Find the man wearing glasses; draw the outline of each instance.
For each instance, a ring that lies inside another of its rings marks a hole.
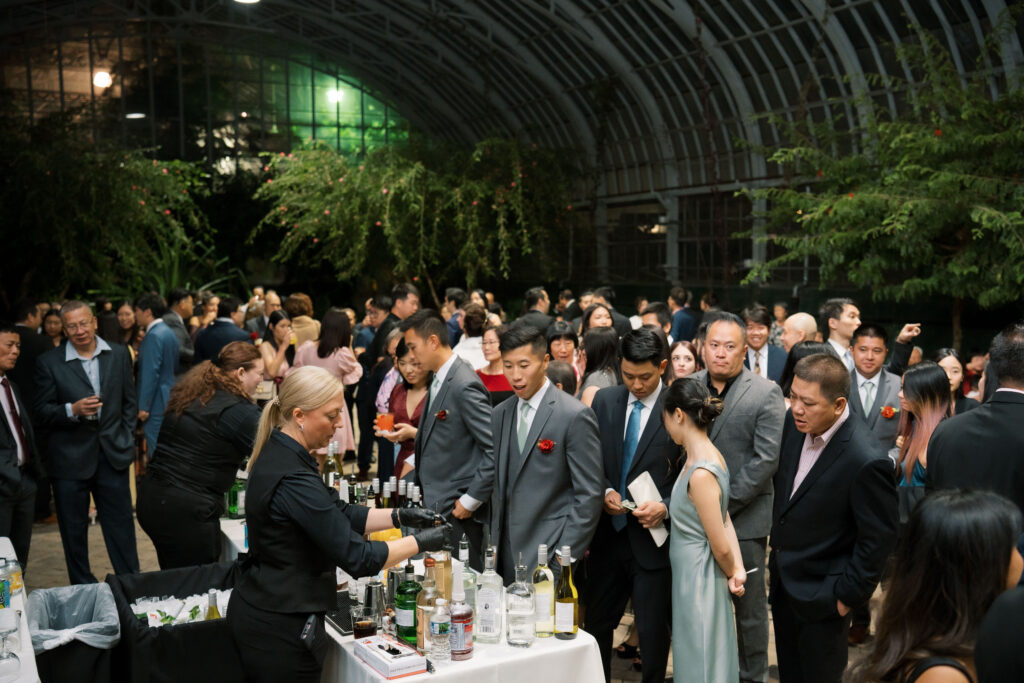
[[[133,434],[138,408],[128,349],[120,345],[112,346],[96,335],[96,319],[87,305],[80,301],[69,301],[62,306],[60,313],[67,340],[59,347],[38,357],[36,373],[37,392],[34,405],[37,421],[50,435],[47,451],[56,509],[70,583],[76,584],[97,582],[90,569],[88,549],[89,498],[91,494],[95,502],[105,542],[115,573],[138,573],[139,569],[129,482],[129,470],[135,455]]]

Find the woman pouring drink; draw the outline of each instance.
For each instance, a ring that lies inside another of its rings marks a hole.
[[[227,620],[247,681],[319,681],[328,639],[302,637],[307,621],[312,620],[315,633],[323,634],[323,614],[336,604],[335,566],[357,577],[375,574],[420,552],[443,548],[448,527],[432,512],[420,508],[370,509],[341,502],[336,492],[323,484],[312,451],[325,446],[343,420],[344,386],[329,371],[313,366],[296,369],[280,384],[278,396],[264,407],[250,460],[246,505],[250,552],[229,602]],[[413,535],[389,542],[365,541],[362,534],[401,526],[422,529]]]

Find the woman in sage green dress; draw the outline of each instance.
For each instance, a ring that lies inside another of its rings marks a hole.
[[[673,643],[674,681],[692,683],[734,683],[739,681],[737,643],[730,593],[743,596],[746,577],[734,528],[728,513],[729,475],[723,457],[708,438],[708,429],[724,407],[721,400],[711,397],[704,383],[689,377],[674,381],[666,392],[664,422],[669,435],[686,453],[686,463],[672,491],[669,514],[671,520],[670,555],[673,577]]]

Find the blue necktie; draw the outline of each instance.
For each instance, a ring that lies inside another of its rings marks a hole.
[[[643,403],[638,400],[634,400],[633,407],[628,420],[623,451],[623,457],[619,489],[620,496],[625,500],[626,492],[627,476],[631,466],[638,444]],[[612,518],[613,527],[620,532],[626,525],[626,515],[617,515]]]

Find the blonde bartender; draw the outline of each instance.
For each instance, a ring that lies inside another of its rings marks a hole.
[[[329,371],[313,366],[296,369],[280,384],[278,397],[264,407],[250,460],[246,505],[250,552],[229,603],[227,620],[248,681],[319,681],[327,646],[323,633],[323,615],[336,601],[335,566],[339,566],[355,577],[370,575],[423,551],[440,549],[444,544],[447,527],[435,513],[422,509],[369,509],[340,502],[337,493],[323,484],[312,451],[325,447],[342,421],[344,386]],[[362,534],[400,526],[421,529],[416,534],[385,543],[363,540]]]

